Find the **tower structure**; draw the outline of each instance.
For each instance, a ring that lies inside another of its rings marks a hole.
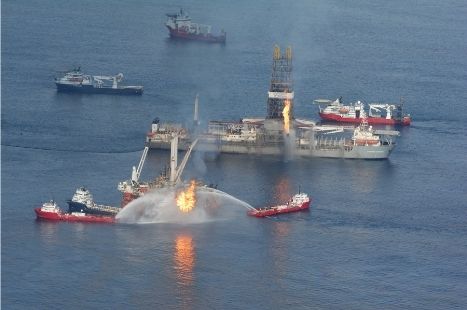
[[[276,45],[274,48],[272,73],[270,87],[268,94],[267,109],[267,119],[284,119],[283,111],[285,106],[289,105],[287,114],[290,120],[293,118],[293,97],[294,99],[293,85],[291,73],[292,73],[292,52],[291,47],[287,47],[285,53],[281,54],[280,48]]]

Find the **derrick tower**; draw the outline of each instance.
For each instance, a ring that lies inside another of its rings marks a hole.
[[[289,103],[289,119],[293,119],[293,100],[294,96],[292,79],[291,75],[292,71],[292,52],[291,47],[287,47],[285,54],[281,54],[280,48],[276,45],[274,48],[272,73],[270,87],[268,94],[267,109],[267,119],[284,119],[283,112],[285,106]]]

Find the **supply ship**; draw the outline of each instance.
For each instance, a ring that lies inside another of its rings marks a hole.
[[[182,39],[200,41],[214,43],[225,43],[226,39],[226,33],[222,30],[219,35],[213,35],[211,32],[211,26],[191,22],[191,18],[181,8],[178,13],[174,14],[166,14],[168,18],[166,25],[169,31],[171,38],[175,38]]]
[[[55,82],[58,92],[73,92],[77,93],[100,94],[136,95],[142,95],[143,91],[143,86],[122,86],[121,83],[123,79],[123,74],[121,73],[114,76],[93,76],[82,73],[80,67],[78,67],[64,74],[63,76],[55,78]]]
[[[68,211],[66,212],[61,210],[57,205],[55,201],[52,201],[44,203],[41,208],[36,208],[35,211],[38,219],[54,220],[80,222],[90,222],[111,223],[115,222],[115,216],[121,209],[121,208],[97,204],[93,200],[92,194],[85,187],[80,187],[75,192],[71,200],[67,200],[68,206]]]
[[[61,221],[77,222],[98,223],[115,223],[115,216],[105,216],[93,215],[87,214],[83,212],[63,212],[57,205],[55,201],[45,202],[40,208],[35,208],[35,212],[38,219],[44,220]]]
[[[207,131],[202,132],[198,127],[198,99],[195,100],[194,129],[190,130],[185,129],[178,125],[166,125],[161,126],[158,119],[153,122],[151,130],[146,137],[147,147],[161,149],[169,148],[171,135],[181,133],[181,140],[178,146],[180,150],[187,150],[193,140],[198,139],[196,149],[205,152],[262,155],[313,157],[344,158],[355,159],[387,159],[395,146],[395,138],[400,132],[392,130],[375,130],[365,122],[356,127],[349,126],[318,125],[313,121],[294,117],[294,95],[291,75],[292,69],[292,56],[291,47],[287,48],[285,54],[281,54],[280,49],[276,46],[274,50],[271,82],[268,94],[266,117],[244,118],[239,121],[209,121]],[[366,136],[365,141],[357,137]]]
[[[298,193],[293,196],[286,204],[268,207],[253,210],[249,210],[247,213],[248,215],[256,217],[264,217],[277,215],[281,214],[301,211],[309,209],[311,201],[307,194],[303,193]]]
[[[402,102],[399,104],[377,103],[369,103],[367,112],[365,109],[365,104],[360,101],[346,105],[342,104],[342,98],[339,98],[333,101],[326,99],[317,99],[312,102],[319,105],[319,114],[322,119],[328,121],[351,123],[360,123],[364,117],[369,124],[386,125],[399,125],[408,126],[411,122],[411,118],[409,114],[403,114],[403,106]]]

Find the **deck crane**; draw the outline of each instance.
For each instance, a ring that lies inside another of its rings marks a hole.
[[[144,163],[146,159],[149,148],[150,147],[146,146],[143,151],[143,153],[137,168],[134,165],[132,169],[132,173],[131,182],[134,184],[138,184],[139,179]]]
[[[386,119],[391,119],[392,117],[392,111],[396,109],[396,107],[395,105],[387,104],[382,104],[373,103],[369,104],[369,116],[372,117],[373,115],[372,111],[381,112],[381,108],[382,109],[386,110]]]

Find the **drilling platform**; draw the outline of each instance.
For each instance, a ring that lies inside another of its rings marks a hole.
[[[394,137],[400,132],[391,130],[375,130],[364,120],[358,127],[344,126],[318,125],[312,120],[301,119],[294,116],[294,96],[292,74],[292,50],[289,46],[282,54],[279,47],[275,45],[273,53],[273,61],[271,79],[267,101],[267,113],[265,118],[244,118],[239,121],[210,121],[206,132],[200,132],[196,127],[198,120],[198,96],[196,97],[194,119],[195,129],[191,132],[179,125],[169,124],[160,124],[159,118],[154,120],[151,129],[146,138],[146,143],[149,148],[169,149],[171,137],[175,134],[179,137],[179,150],[187,150],[195,139],[199,139],[195,150],[207,152],[263,155],[315,157],[366,159],[387,159],[395,145]]]

